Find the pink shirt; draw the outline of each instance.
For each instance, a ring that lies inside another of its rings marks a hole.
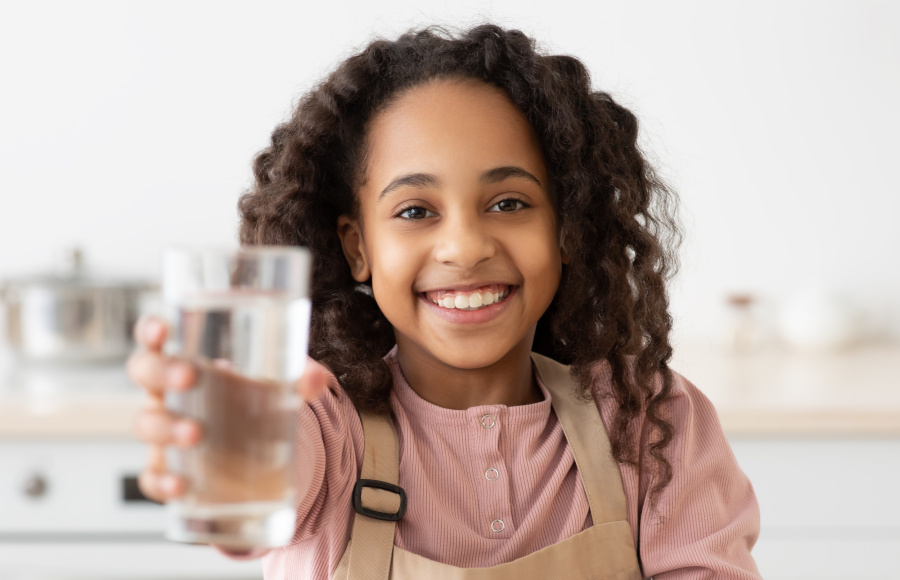
[[[460,567],[485,567],[508,562],[568,538],[593,524],[574,460],[543,384],[538,381],[545,398],[540,402],[521,406],[487,405],[461,410],[443,409],[424,400],[408,385],[399,368],[395,347],[385,358],[394,375],[391,403],[400,444],[400,483],[409,497],[407,513],[396,527],[395,545],[436,561]],[[660,580],[730,578],[761,578],[750,553],[759,533],[759,509],[752,486],[736,462],[710,401],[691,383],[676,373],[670,419],[677,434],[664,453],[674,468],[674,478],[661,495],[654,511],[646,500],[651,482],[640,478],[635,468],[619,465],[627,504],[627,515],[644,575]],[[290,545],[266,552],[263,564],[265,579],[330,579],[348,543],[353,521],[352,490],[361,468],[364,445],[362,426],[354,408],[332,375],[328,392],[301,412],[297,452],[300,497],[297,531]],[[606,426],[611,424],[616,406],[602,370],[592,392]],[[497,418],[492,429],[483,428],[481,418],[488,413]],[[490,525],[497,518],[506,524],[502,532],[492,532]],[[500,475],[491,481],[484,472],[493,467]],[[646,446],[646,427],[641,424],[641,444]]]

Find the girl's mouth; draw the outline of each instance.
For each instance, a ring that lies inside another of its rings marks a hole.
[[[467,291],[436,291],[424,293],[426,299],[443,309],[452,310],[473,311],[482,309],[496,303],[502,302],[510,293],[511,286],[501,284],[494,284]]]

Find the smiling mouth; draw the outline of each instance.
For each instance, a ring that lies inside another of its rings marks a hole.
[[[510,294],[511,285],[495,284],[468,291],[436,291],[424,293],[426,299],[439,307],[451,310],[475,311],[502,301]]]

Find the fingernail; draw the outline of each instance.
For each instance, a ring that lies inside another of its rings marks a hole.
[[[160,486],[163,492],[169,495],[173,494],[177,491],[178,483],[174,476],[164,476],[160,482]]]
[[[148,339],[154,340],[158,340],[163,329],[162,325],[158,320],[154,319],[148,319],[145,324],[144,332]]]
[[[170,383],[176,386],[182,387],[187,385],[187,384],[190,379],[190,374],[191,370],[183,364],[178,364],[171,367],[167,370],[167,377]]]
[[[192,439],[195,430],[193,424],[186,421],[182,421],[174,424],[173,431],[174,437],[181,442],[186,442]]]

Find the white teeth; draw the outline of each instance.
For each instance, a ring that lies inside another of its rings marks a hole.
[[[432,299],[432,302],[441,307],[449,309],[474,310],[499,302],[509,294],[509,290],[504,290],[506,291],[493,293],[488,291],[480,292],[474,292],[468,295],[464,294],[450,295],[446,295],[440,299]]]

